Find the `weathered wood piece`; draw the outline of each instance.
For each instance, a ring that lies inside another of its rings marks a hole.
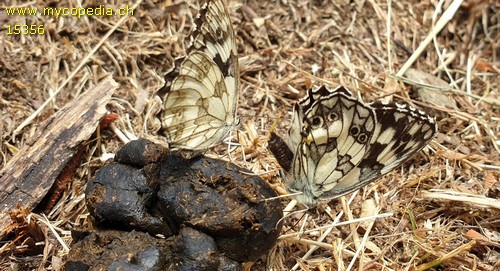
[[[9,211],[15,209],[17,204],[32,209],[41,201],[53,184],[55,180],[66,165],[77,151],[83,141],[87,140],[94,132],[101,118],[106,112],[105,106],[109,103],[112,94],[119,85],[110,77],[101,82],[92,89],[85,92],[62,108],[62,109],[47,120],[38,128],[36,133],[26,144],[7,164],[0,172],[0,240],[5,236],[7,228],[10,222]]]

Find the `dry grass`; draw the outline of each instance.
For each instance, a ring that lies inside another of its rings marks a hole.
[[[437,116],[440,131],[429,147],[401,167],[355,194],[336,200],[312,213],[293,213],[286,217],[283,234],[273,251],[249,267],[253,270],[287,270],[293,267],[305,270],[490,270],[500,267],[500,174],[500,107],[499,82],[500,4],[492,0],[460,2],[416,1],[329,1],[283,0],[279,1],[230,1],[229,6],[237,34],[242,83],[239,114],[242,122],[234,138],[242,145],[231,153],[232,160],[260,175],[282,192],[283,185],[277,174],[278,165],[265,149],[267,132],[281,113],[277,131],[284,135],[289,122],[291,106],[310,84],[342,84],[358,91],[365,100],[384,98],[409,102]],[[0,165],[4,165],[34,132],[38,124],[110,73],[121,85],[108,109],[121,117],[114,125],[128,137],[154,137],[155,125],[151,117],[158,105],[152,96],[163,83],[162,75],[169,69],[174,58],[184,54],[198,3],[171,5],[170,1],[139,1],[133,17],[36,17],[6,16],[4,7],[60,7],[97,6],[96,2],[71,0],[63,3],[41,0],[35,2],[7,1],[1,4],[0,89]],[[36,256],[17,255],[0,259],[0,269],[8,269],[10,265],[44,269],[58,269],[71,239],[68,229],[87,224],[83,193],[85,185],[102,163],[100,157],[116,151],[124,143],[114,133],[108,132],[89,143],[84,160],[63,196],[47,216],[31,215],[39,224],[45,237]],[[45,35],[6,35],[6,26],[18,23],[44,24]],[[421,73],[410,84],[403,74],[406,62]],[[435,87],[425,96],[415,90],[424,83]],[[108,7],[133,6],[132,2],[109,1]],[[219,157],[227,154],[226,148],[222,146],[210,153]],[[445,84],[438,84],[436,78],[442,78]],[[368,215],[373,219],[357,221]]]

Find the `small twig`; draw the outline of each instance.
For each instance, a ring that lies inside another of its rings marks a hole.
[[[393,216],[393,213],[381,213],[383,214],[378,214],[376,215],[357,218],[350,220],[342,222],[334,222],[330,224],[325,226],[315,227],[314,229],[306,230],[301,232],[297,232],[288,234],[280,235],[279,240],[281,240],[291,238],[308,233],[317,231],[330,228],[333,227],[337,227],[365,221],[369,221],[387,217],[389,217]]]
[[[491,208],[500,209],[500,200],[498,199],[490,198],[486,197],[486,196],[449,190],[432,189],[429,191],[423,191],[422,193],[424,198],[430,199],[443,200],[453,201],[460,202],[466,202],[471,203],[477,206],[485,208]]]
[[[419,46],[414,53],[401,68],[396,75],[401,78],[405,73],[417,59],[432,40],[444,27],[454,16],[461,4],[462,4],[463,0],[454,0],[438,21],[435,26],[429,34]]]
[[[437,40],[437,35],[432,35],[433,45],[434,43],[436,53],[441,63],[441,65],[448,77],[451,83],[451,85],[457,89],[459,88],[455,80],[452,76],[448,68],[447,69],[447,64],[443,57],[443,56],[440,51],[439,44]],[[442,6],[446,2],[442,0],[440,1],[439,1],[437,6],[433,14],[432,18],[432,22],[434,27],[436,26],[436,21],[438,13],[442,10]],[[452,17],[454,16],[450,16],[450,20]],[[444,13],[443,16],[444,18]],[[439,25],[439,20],[438,23]]]

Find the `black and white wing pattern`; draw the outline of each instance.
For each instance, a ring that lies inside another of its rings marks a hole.
[[[309,207],[314,207],[322,200],[334,199],[360,188],[387,173],[401,164],[428,144],[438,130],[434,119],[423,112],[406,105],[378,102],[367,104],[355,98],[348,90],[341,86],[332,90],[324,86],[309,92],[294,108],[294,113],[289,133],[288,147],[284,145],[284,141],[273,133],[269,142],[270,149],[277,158],[279,163],[289,174],[288,189],[293,192],[302,192],[296,198],[299,203]]]
[[[232,128],[237,121],[236,113],[238,102],[239,78],[238,63],[234,33],[227,8],[223,0],[213,0],[206,3],[202,8],[196,21],[196,28],[193,34],[193,41],[189,48],[186,56],[176,60],[174,69],[165,75],[165,86],[157,92],[163,102],[163,107],[159,115],[164,133],[170,146],[177,148],[192,150],[204,150],[219,143],[226,138]]]

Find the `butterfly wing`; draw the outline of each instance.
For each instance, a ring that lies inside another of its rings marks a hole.
[[[198,150],[206,149],[219,143],[226,137],[236,121],[236,111],[238,102],[239,74],[234,33],[228,12],[222,0],[209,1],[200,11],[200,15],[196,20],[197,27],[193,35],[194,39],[186,57],[176,60],[174,69],[165,75],[165,86],[157,92],[164,102],[160,117],[164,133],[171,146],[185,149]]]
[[[353,97],[349,91],[342,87],[331,90],[324,86],[312,91],[294,107],[294,115],[289,132],[289,145],[294,158],[289,171],[291,178],[287,182],[288,188],[294,192],[303,192],[295,198],[304,206],[316,206],[320,200],[330,200],[336,198],[358,189],[385,174],[401,164],[429,143],[437,131],[436,122],[424,112],[405,105],[376,102],[368,105]]]
[[[222,74],[209,58],[204,54],[194,51],[182,61],[182,68],[179,74],[171,83],[171,90],[164,101],[164,106],[162,120],[162,124],[168,140],[173,146],[188,149],[205,149],[219,143],[230,131],[232,122],[230,114],[226,113],[231,109],[231,105],[228,95],[224,94],[220,96],[215,95],[217,91],[224,92],[226,85]]]
[[[330,196],[330,191],[335,191],[338,184],[346,177],[350,177],[353,173],[369,148],[369,143],[375,129],[375,115],[372,109],[353,97],[345,88],[339,87],[332,91],[324,86],[312,92],[294,108],[294,117],[290,131],[290,141],[294,154],[294,158],[292,166],[291,179],[288,184],[290,190],[304,192],[296,198],[301,203],[307,206],[316,205],[319,200]]]
[[[370,149],[366,154],[359,166],[364,169],[360,177],[361,182],[365,182],[387,173],[404,162],[427,145],[437,132],[437,125],[434,119],[430,117],[424,112],[416,109],[406,104],[386,103],[377,102],[370,105],[375,109],[377,120],[377,124],[374,135],[370,143]]]
[[[335,188],[322,195],[323,199],[329,199],[338,197],[350,192],[358,189],[380,177],[400,165],[427,145],[434,136],[437,131],[437,127],[435,121],[425,113],[407,105],[402,105],[394,103],[385,103],[377,102],[369,105],[375,110],[377,120],[375,130],[370,142],[369,148],[356,168],[339,181]]]

